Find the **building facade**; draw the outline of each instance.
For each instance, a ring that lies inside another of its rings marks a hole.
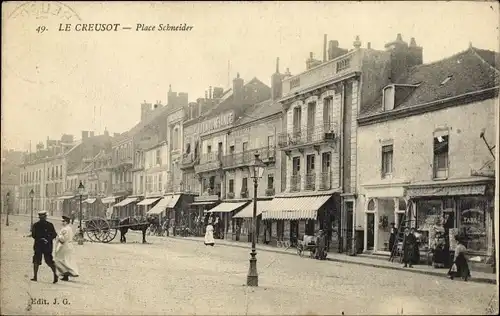
[[[422,234],[420,248],[422,255],[434,247],[436,230],[444,234],[447,246],[453,248],[454,234],[461,234],[467,238],[467,248],[470,254],[481,258],[482,262],[488,261],[493,256],[494,242],[493,232],[494,211],[494,157],[483,138],[491,145],[496,141],[495,129],[498,123],[495,119],[495,110],[498,106],[499,71],[494,60],[499,57],[495,53],[471,47],[465,51],[435,63],[413,67],[411,71],[383,89],[381,98],[362,113],[358,120],[358,199],[355,220],[358,229],[364,231],[363,251],[388,254],[389,223],[395,223],[396,227],[404,226],[403,218],[410,220],[409,225]]]

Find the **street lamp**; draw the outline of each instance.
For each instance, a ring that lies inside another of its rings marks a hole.
[[[7,192],[6,197],[6,226],[9,226],[9,204],[10,192]]]
[[[34,199],[34,194],[35,194],[33,189],[31,189],[29,193],[29,196],[31,200],[31,220],[30,231],[32,231],[33,223],[33,215]]]
[[[256,223],[257,217],[257,200],[258,182],[260,179],[262,177],[265,165],[259,157],[259,153],[255,153],[255,160],[249,167],[254,183],[253,211],[252,222],[252,246],[249,270],[247,276],[247,286],[258,286],[258,278],[256,252],[256,241],[257,227]]]
[[[78,245],[83,245],[83,237],[82,218],[82,197],[84,193],[85,188],[81,180],[80,183],[78,187],[78,189],[80,200],[80,207],[79,226],[79,236]]]

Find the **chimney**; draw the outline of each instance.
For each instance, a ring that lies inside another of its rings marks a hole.
[[[283,77],[279,72],[279,57],[277,57],[276,62],[276,70],[274,74],[272,75],[271,80],[271,96],[273,101],[278,100],[282,95],[282,77]]]
[[[89,135],[89,132],[87,131],[83,131],[81,132],[82,138],[82,140],[84,140],[88,139]]]
[[[244,81],[240,76],[239,71],[236,78],[233,81],[233,101],[235,106],[239,106],[243,105],[243,91]]]
[[[209,86],[209,99],[212,99],[212,86]]]
[[[357,35],[354,42],[353,41],[353,45],[355,49],[359,49],[361,47],[361,43],[359,35]]]
[[[214,99],[218,99],[222,98],[223,92],[224,92],[223,88],[219,87],[214,87],[213,90],[213,97]]]
[[[371,49],[371,42],[368,42],[367,45],[367,49]]]
[[[187,106],[189,102],[188,101],[188,93],[183,92],[179,92],[178,95],[178,105],[184,107],[186,107]]]
[[[327,60],[327,34],[324,34],[324,38],[323,51],[323,62],[326,62]]]
[[[390,81],[393,83],[397,81],[399,77],[403,75],[408,72],[411,67],[422,64],[423,60],[423,48],[418,46],[414,38],[410,39],[410,46],[403,40],[402,35],[398,33],[395,41],[390,42],[385,45],[385,48],[390,52],[391,64],[391,70]]]
[[[284,78],[291,77],[292,76],[290,71],[289,68],[286,68],[285,75],[284,73]]]
[[[205,100],[209,99],[208,98],[208,93],[209,92],[205,91]]]

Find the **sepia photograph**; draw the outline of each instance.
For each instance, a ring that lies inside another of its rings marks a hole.
[[[0,315],[498,315],[499,177],[500,4],[494,1],[120,1],[2,1],[1,84],[1,128]]]

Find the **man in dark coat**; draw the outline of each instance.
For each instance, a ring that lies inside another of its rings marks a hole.
[[[33,224],[32,235],[33,240],[34,238],[34,248],[33,265],[34,277],[30,280],[36,282],[37,280],[38,269],[42,262],[42,255],[46,263],[51,269],[53,273],[53,283],[58,283],[58,277],[56,273],[56,269],[52,254],[53,246],[53,239],[57,237],[57,233],[56,232],[53,224],[47,221],[47,212],[45,211],[38,212],[39,217],[39,221]]]
[[[390,234],[388,244],[389,250],[391,253],[391,254],[395,251],[394,247],[396,240],[397,234],[397,230],[395,226],[395,223],[391,223],[390,226],[391,226],[390,230]]]
[[[403,243],[403,259],[404,267],[406,267],[409,265],[410,268],[412,268],[415,255],[414,253],[415,251],[415,246],[417,243],[415,235],[411,233],[409,229],[405,228],[404,238]]]

